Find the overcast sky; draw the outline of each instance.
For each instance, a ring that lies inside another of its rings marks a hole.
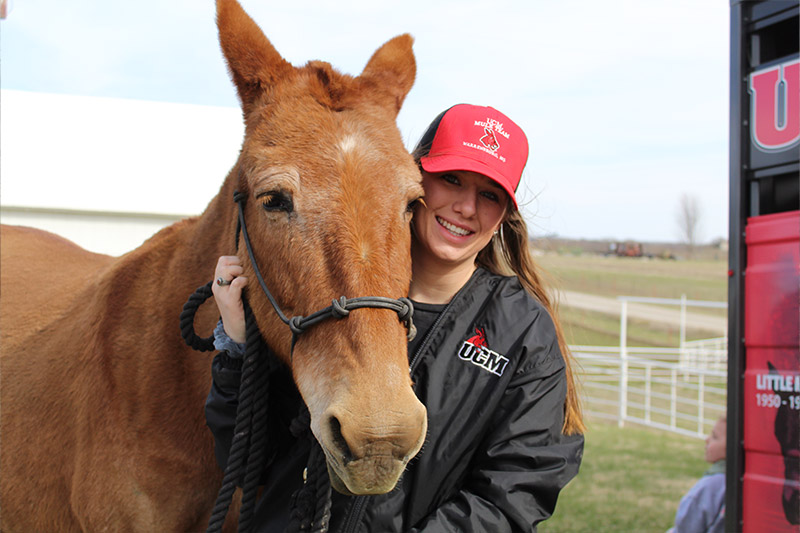
[[[411,148],[434,115],[457,102],[495,106],[524,128],[531,143],[531,155],[521,187],[525,213],[534,235],[553,234],[570,237],[676,241],[679,235],[676,220],[679,197],[684,193],[696,196],[702,208],[701,236],[704,241],[727,236],[728,196],[729,4],[727,0],[614,0],[421,1],[381,2],[371,0],[310,1],[242,0],[243,5],[283,56],[297,66],[315,58],[328,61],[341,71],[357,75],[376,48],[395,35],[408,32],[414,36],[418,78],[397,120],[406,143]],[[232,107],[239,106],[216,40],[213,0],[166,0],[159,2],[92,0],[15,0],[8,18],[0,23],[0,86],[5,89]]]

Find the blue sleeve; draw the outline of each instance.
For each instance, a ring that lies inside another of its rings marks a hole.
[[[230,338],[225,331],[222,320],[220,318],[214,331],[214,347],[219,351],[223,351],[227,352],[229,357],[236,359],[242,359],[245,353],[246,345],[245,343],[237,343]]]
[[[674,533],[704,533],[716,530],[717,526],[724,522],[724,511],[725,489],[725,474],[712,474],[700,479],[681,500],[675,518]]]

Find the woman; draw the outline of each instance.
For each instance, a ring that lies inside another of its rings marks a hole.
[[[515,193],[528,157],[528,142],[521,128],[494,108],[461,104],[452,107],[434,119],[413,154],[423,173],[424,199],[416,205],[412,222],[412,281],[408,293],[415,305],[416,338],[409,343],[409,359],[416,393],[428,410],[429,432],[421,453],[414,459],[395,490],[382,496],[333,496],[330,531],[496,532],[533,530],[553,513],[559,491],[577,474],[582,455],[584,430],[567,347],[529,250],[527,229],[518,207]],[[226,464],[238,388],[236,354],[241,354],[245,331],[240,292],[247,282],[236,256],[219,259],[215,277],[232,283],[213,287],[223,320],[215,333],[218,348],[225,350],[214,361],[214,383],[207,405],[207,420],[217,439],[219,462]],[[260,531],[283,531],[289,519],[287,494],[299,486],[309,447],[288,438],[265,475],[266,486],[255,521]]]

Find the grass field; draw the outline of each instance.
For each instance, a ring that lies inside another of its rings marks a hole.
[[[593,255],[569,255],[545,254],[537,257],[537,261],[551,276],[560,289],[614,297],[622,295],[667,298],[679,298],[685,293],[688,299],[718,301],[727,301],[727,261],[685,261],[608,257]]]
[[[631,426],[621,428],[597,418],[589,420],[585,451],[580,474],[562,493],[554,517],[540,525],[539,531],[546,533],[609,532],[663,533],[672,526],[679,501],[709,466],[703,461],[703,440],[654,429]],[[687,261],[647,260],[610,257],[545,254],[537,258],[540,265],[548,272],[550,280],[559,290],[581,292],[609,297],[628,296],[680,298],[684,293],[689,300],[727,301],[727,265],[725,261]],[[560,314],[569,344],[619,346],[619,316],[561,306]],[[628,345],[635,346],[677,347],[679,343],[679,327],[628,318]],[[686,340],[710,337],[707,332],[689,329]],[[666,386],[656,385],[654,392],[667,394]],[[724,390],[717,394],[723,399],[717,401],[724,405]],[[632,411],[633,416],[645,416]],[[638,386],[634,379],[630,386]],[[723,316],[723,311],[713,311]]]
[[[607,346],[620,346],[619,336],[620,322],[618,317],[601,313],[561,306],[558,312],[564,329],[568,344]],[[680,342],[680,327],[649,322],[629,317],[628,321],[627,340],[629,346],[648,347],[678,347]],[[687,328],[686,340],[692,340],[708,338],[713,335],[704,331]]]
[[[683,261],[608,257],[593,255],[561,255],[549,253],[537,257],[538,262],[546,272],[547,281],[559,290],[581,292],[615,298],[619,296],[635,296],[679,299],[683,294],[690,300],[727,301],[727,263],[723,261]],[[559,312],[569,344],[619,346],[619,316],[561,306]],[[628,344],[639,346],[676,347],[679,343],[680,332],[677,326],[648,322],[631,318],[628,323]],[[687,340],[701,339],[713,336],[707,332],[689,328],[687,332]],[[727,312],[723,309],[695,308],[691,311],[713,314],[724,317]]]
[[[656,430],[631,427],[620,428],[599,421],[589,425],[581,470],[577,478],[570,483],[560,495],[554,517],[538,526],[541,533],[613,532],[662,533],[673,525],[675,512],[681,498],[701,476],[708,466],[703,459],[703,444],[701,440]]]

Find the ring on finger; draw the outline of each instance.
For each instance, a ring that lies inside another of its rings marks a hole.
[[[219,286],[226,286],[231,284],[233,280],[226,280],[222,277],[218,277],[216,280],[216,284]]]

